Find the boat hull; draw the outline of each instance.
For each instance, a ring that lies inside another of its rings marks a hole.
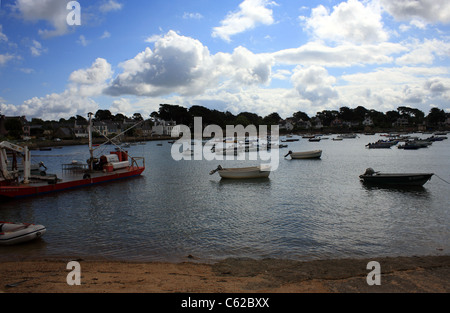
[[[431,179],[434,174],[430,173],[420,173],[416,174],[388,174],[366,175],[359,175],[362,181],[367,184],[378,185],[401,186],[422,186]]]
[[[46,230],[45,226],[41,225],[27,224],[24,223],[20,224],[5,222],[0,222],[0,225],[2,225],[0,235],[0,245],[11,245],[18,244],[30,241],[41,237],[45,234]]]
[[[270,170],[261,170],[261,168],[257,167],[249,167],[247,168],[226,168],[218,171],[218,172],[221,177],[221,178],[228,179],[240,179],[261,178],[268,178],[270,174]]]
[[[322,152],[322,150],[313,150],[315,151],[299,152],[292,152],[290,155],[292,159],[317,159],[321,158]]]
[[[21,184],[17,186],[0,186],[0,197],[12,199],[16,199],[46,194],[49,193],[76,188],[84,187],[107,182],[139,176],[145,169],[144,167],[128,167],[130,168],[107,173],[102,173],[99,175],[94,175],[91,177],[87,177],[84,179],[80,179],[58,182],[54,184]]]

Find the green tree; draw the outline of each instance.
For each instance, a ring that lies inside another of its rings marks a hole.
[[[339,110],[339,118],[340,118],[345,121],[352,121],[356,118],[354,118],[354,114],[353,110],[345,106],[346,107],[341,107]]]
[[[134,119],[132,120],[138,121],[142,121],[143,119],[142,115],[139,113],[134,113],[132,118]]]
[[[94,118],[98,121],[113,120],[114,117],[109,110],[98,110],[95,114]]]
[[[16,118],[8,118],[5,123],[5,128],[7,132],[8,130],[8,136],[13,138],[16,139],[20,139],[23,134],[22,124],[20,120]]]
[[[263,118],[264,119],[262,121],[264,125],[278,125],[281,119],[281,118],[278,113],[274,112],[275,113],[272,113]]]
[[[236,118],[234,124],[235,125],[241,125],[245,127],[251,124],[250,122],[245,115],[241,114],[239,114]]]
[[[306,121],[310,120],[310,118],[306,113],[302,111],[298,111],[293,114],[293,117],[297,123],[298,122],[301,121],[299,120]]]
[[[164,104],[160,104],[159,113],[159,118],[160,118],[167,121],[173,120],[174,121],[178,124],[182,124],[186,125],[190,123],[191,119],[191,115],[189,113],[187,108],[177,105]]]
[[[321,121],[324,126],[330,126],[331,122],[336,119],[339,115],[339,112],[335,110],[324,110],[321,112],[317,112],[316,117],[320,118]]]
[[[444,111],[438,108],[432,108],[429,113],[427,117],[427,121],[429,125],[433,126],[437,126],[441,123],[445,122],[446,118],[446,115]]]

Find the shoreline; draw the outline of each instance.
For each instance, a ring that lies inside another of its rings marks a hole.
[[[377,258],[300,261],[277,259],[241,259],[231,258],[209,264],[192,261],[176,263],[162,262],[146,262],[72,259],[63,257],[57,258],[2,262],[0,266],[0,292],[5,293],[380,293],[446,293],[450,291],[450,255],[442,256],[384,257]],[[71,286],[67,284],[67,279],[73,268],[67,269],[67,263],[73,260],[80,264],[80,286]],[[380,285],[368,286],[367,278],[372,269],[368,270],[367,266],[370,261],[380,262]]]

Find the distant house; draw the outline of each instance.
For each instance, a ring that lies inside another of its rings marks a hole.
[[[151,136],[152,132],[153,122],[152,122],[148,120],[142,124],[142,135],[145,136]]]
[[[294,127],[294,124],[292,120],[291,119],[287,119],[285,120],[281,120],[279,124],[279,128],[280,132],[281,130],[292,131]]]
[[[299,128],[308,129],[312,127],[310,126],[312,126],[310,121],[305,121],[302,119],[300,119],[296,124],[297,127]]]
[[[75,135],[73,129],[69,127],[61,127],[57,129],[53,134],[54,137],[64,139],[71,139],[75,137]]]
[[[159,120],[159,119],[155,121],[155,125],[152,128],[152,135],[169,136],[171,136],[173,128],[176,126],[176,122],[172,121]]]
[[[120,129],[118,124],[116,122],[108,121],[95,121],[97,122],[93,122],[93,131],[97,131],[98,132],[102,135],[104,136],[108,136],[112,134],[116,134],[120,133]]]
[[[392,125],[395,126],[407,126],[409,124],[408,120],[409,119],[405,117],[401,117],[397,119]]]
[[[76,138],[88,138],[89,134],[88,133],[88,122],[86,121],[78,121],[78,123],[75,119],[73,130]]]
[[[0,120],[0,134],[1,136],[5,136],[9,133],[6,129],[6,122],[9,120],[18,120],[21,124],[22,132],[22,136],[27,137],[31,136],[30,135],[30,126],[25,116],[9,116],[1,115]]]
[[[343,121],[341,119],[337,118],[336,118],[331,122],[331,126],[336,127],[342,127],[343,123]]]
[[[319,129],[323,128],[323,125],[321,119],[318,117],[316,117],[312,119],[313,123],[315,129]]]

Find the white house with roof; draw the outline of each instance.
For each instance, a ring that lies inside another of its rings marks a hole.
[[[171,136],[173,128],[176,126],[176,122],[172,121],[168,121],[157,119],[156,121],[155,119],[155,124],[152,128],[152,135],[169,136]]]

